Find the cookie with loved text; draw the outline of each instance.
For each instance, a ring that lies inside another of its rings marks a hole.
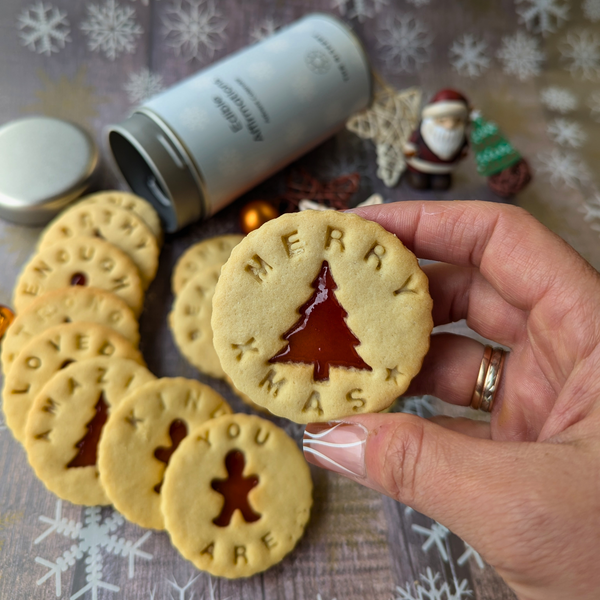
[[[178,377],[158,379],[139,387],[123,400],[111,416],[103,431],[98,450],[98,463],[101,483],[116,509],[129,520],[141,526],[156,529],[164,529],[163,516],[160,509],[161,488],[171,457],[188,433],[206,421],[221,415],[231,413],[231,408],[220,395],[209,387],[195,380]]]
[[[134,314],[127,304],[115,294],[96,288],[73,286],[48,292],[39,297],[27,306],[16,318],[7,330],[3,339],[0,357],[3,371],[5,375],[23,347],[33,338],[49,328],[59,324],[80,321],[96,323],[110,327],[122,335],[137,347],[139,342],[139,326]]]
[[[102,356],[131,359],[143,365],[144,361],[138,349],[128,340],[109,327],[94,323],[82,322],[74,322],[57,325],[32,338],[23,348],[11,366],[4,380],[3,393],[3,408],[7,424],[17,440],[23,443],[27,418],[34,401],[45,384],[59,371],[75,361]]]
[[[235,248],[223,268],[214,294],[212,324],[214,344],[222,366],[237,388],[274,414],[302,423],[330,420],[357,413],[382,411],[406,390],[411,380],[419,371],[428,348],[432,325],[432,301],[428,291],[428,282],[415,257],[396,237],[377,224],[352,214],[333,211],[305,211],[278,217],[251,233]]]
[[[180,553],[197,567],[215,576],[230,578],[248,577],[267,569],[283,559],[294,547],[300,538],[309,519],[312,502],[312,483],[308,467],[295,442],[284,431],[265,419],[242,414],[220,416],[191,431],[174,455],[164,480],[161,504],[167,530],[173,543]]]
[[[105,424],[111,413],[125,397],[138,387],[156,378],[148,369],[131,359],[106,357],[97,357],[73,363],[56,373],[43,387],[34,401],[27,419],[24,444],[30,464],[38,477],[51,492],[72,503],[90,506],[111,504],[100,482],[97,461],[98,444]]]

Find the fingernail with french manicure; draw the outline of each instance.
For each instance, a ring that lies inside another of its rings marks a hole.
[[[311,463],[331,471],[352,477],[362,478],[366,477],[365,456],[365,450],[368,431],[361,424],[338,422],[331,422],[327,423],[312,423],[307,425],[303,439],[303,449],[306,460]]]

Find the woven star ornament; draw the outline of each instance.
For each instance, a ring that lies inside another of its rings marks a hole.
[[[352,116],[346,123],[347,129],[364,139],[370,139],[375,143],[376,147],[378,170],[376,175],[389,187],[395,186],[406,167],[403,146],[419,123],[422,92],[418,88],[414,88],[398,91],[383,83],[376,93],[371,107]]]

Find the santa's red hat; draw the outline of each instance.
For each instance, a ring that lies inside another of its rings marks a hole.
[[[451,89],[444,89],[435,94],[429,103],[422,109],[422,118],[456,117],[466,119],[469,111],[469,101],[460,93]]]

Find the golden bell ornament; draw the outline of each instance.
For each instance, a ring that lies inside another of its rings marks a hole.
[[[4,305],[0,305],[0,341],[8,328],[13,321],[15,317],[13,311]]]
[[[261,200],[257,200],[249,203],[242,208],[240,215],[240,224],[242,231],[246,234],[257,229],[266,222],[279,216],[279,212],[271,203]]]

